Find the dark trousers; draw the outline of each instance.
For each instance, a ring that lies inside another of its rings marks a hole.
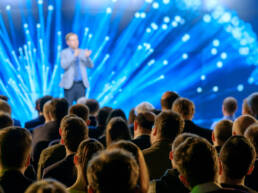
[[[82,81],[78,82],[74,82],[72,87],[69,89],[64,89],[64,95],[65,97],[68,101],[70,106],[72,105],[74,101],[76,102],[80,97],[85,96],[86,89],[85,86],[84,86]]]

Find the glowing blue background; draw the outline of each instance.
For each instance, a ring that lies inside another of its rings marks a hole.
[[[257,38],[250,25],[240,20],[236,13],[221,6],[214,0],[210,1],[188,0],[124,1],[106,0],[93,5],[90,1],[53,0],[45,1],[26,0],[14,1],[2,0],[0,6],[0,62],[1,66],[0,77],[0,93],[8,96],[13,110],[13,116],[23,122],[36,115],[34,108],[36,99],[47,94],[57,97],[63,96],[63,90],[58,86],[63,71],[60,66],[60,50],[66,47],[64,39],[65,34],[72,31],[80,35],[81,48],[91,49],[93,53],[92,57],[96,68],[88,70],[91,87],[87,94],[89,98],[95,98],[100,102],[101,106],[108,105],[115,108],[120,107],[128,113],[131,108],[143,101],[150,101],[155,107],[160,108],[160,98],[163,92],[170,90],[177,91],[181,96],[188,97],[196,103],[196,111],[195,120],[203,126],[209,127],[213,119],[221,117],[221,105],[223,98],[232,95],[239,100],[239,115],[243,98],[257,90],[258,79],[258,53]]]

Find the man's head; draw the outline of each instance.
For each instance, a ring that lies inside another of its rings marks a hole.
[[[45,123],[46,123],[53,120],[53,108],[52,104],[53,104],[51,100],[49,101],[48,101],[44,104],[43,109],[43,115],[45,119]]]
[[[226,140],[232,136],[232,132],[233,122],[229,120],[222,120],[217,123],[216,124],[213,131],[212,136],[212,140],[214,145],[217,146],[222,146],[226,141]]]
[[[54,114],[52,114],[53,119],[58,121],[59,123],[65,115],[67,115],[68,110],[69,106],[69,104],[65,98],[55,98],[57,99],[52,99],[51,102],[51,107],[54,108],[50,111]]]
[[[252,124],[252,125],[248,127],[244,134],[245,137],[249,139],[254,146],[256,150],[256,156],[258,156],[258,123],[254,124]]]
[[[139,170],[138,165],[135,159],[131,153],[121,150],[107,150],[102,152],[91,160],[88,166],[87,172],[87,176],[89,184],[89,188],[90,192],[95,193],[122,193],[120,192],[128,193],[132,193],[136,191],[139,177]]]
[[[39,112],[42,113],[43,113],[44,104],[49,101],[54,97],[51,96],[45,96],[39,99]]]
[[[81,118],[87,123],[87,122],[89,119],[89,110],[87,106],[83,104],[76,104],[74,105],[69,108],[69,113],[67,113],[71,115],[72,114],[77,116]]]
[[[234,121],[232,130],[232,134],[235,135],[241,135],[243,136],[246,129],[251,125],[256,122],[256,119],[253,117],[249,115],[243,115],[239,117]]]
[[[0,99],[5,101],[8,102],[8,97],[4,95],[0,95]]]
[[[13,126],[13,121],[9,114],[1,112],[0,113],[0,129],[2,129],[6,127]]]
[[[0,100],[0,112],[3,112],[8,114],[11,115],[11,108],[9,104],[5,101],[1,99]]]
[[[253,146],[249,140],[242,136],[233,136],[227,140],[221,149],[219,157],[222,165],[222,175],[232,180],[239,180],[243,179],[246,175],[251,173],[255,161],[256,155],[254,146]]]
[[[246,100],[248,106],[251,114],[253,116],[257,119],[258,119],[258,92],[254,92],[256,93],[253,93],[249,96],[248,97]]]
[[[151,133],[151,142],[152,144],[157,141],[162,139],[163,140],[165,139],[170,141],[172,142],[178,134],[182,133],[184,126],[184,121],[182,117],[179,114],[172,111],[163,111],[165,112],[161,112],[157,117],[156,115],[154,126]]]
[[[66,39],[66,43],[69,47],[73,49],[77,49],[79,45],[79,42],[77,34],[73,33],[68,33],[65,38]]]
[[[228,97],[224,99],[222,107],[222,111],[224,116],[233,116],[235,113],[237,109],[237,100],[233,97]]]
[[[155,119],[155,115],[153,113],[149,112],[142,112],[137,115],[135,120],[134,123],[134,131],[135,135],[146,134],[150,134],[153,126],[154,124]]]
[[[147,102],[143,102],[139,104],[135,107],[135,111],[136,115],[142,112],[147,112],[145,111],[151,112],[155,109],[153,105],[151,103]]]
[[[99,126],[103,126],[103,128],[106,124],[107,119],[112,110],[112,108],[110,107],[102,107],[99,111],[97,115],[97,119],[98,123]]]
[[[215,182],[217,178],[218,174],[218,158],[217,153],[215,149],[208,141],[203,138],[199,137],[189,137],[175,149],[173,156],[174,161],[180,174],[180,180],[191,190],[195,186],[199,184],[210,182]]]
[[[89,109],[90,116],[91,115],[96,116],[98,112],[99,108],[99,104],[97,100],[93,99],[87,99],[86,103],[85,104]]]
[[[176,99],[180,97],[179,96],[176,92],[170,91],[168,91],[164,93],[161,98],[161,106],[163,111],[166,110],[171,110],[173,104]]]
[[[32,139],[31,135],[26,129],[18,127],[7,127],[9,128],[2,129],[0,132],[0,164],[2,169],[12,169],[19,170],[24,169],[29,165],[30,155],[31,149]]]
[[[179,98],[175,100],[173,104],[172,109],[173,111],[178,113],[182,116],[184,120],[192,120],[193,117],[195,112],[195,107],[193,102],[186,98]]]
[[[71,152],[76,152],[79,145],[81,141],[88,138],[88,128],[84,120],[74,115],[66,115],[61,122],[60,129],[61,139],[67,150],[68,150]]]

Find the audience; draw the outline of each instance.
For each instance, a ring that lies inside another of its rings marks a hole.
[[[13,126],[13,121],[9,114],[2,112],[0,112],[0,130],[6,127]]]
[[[8,103],[7,100],[3,100],[5,99],[3,96],[1,100],[0,98],[0,112],[6,113],[10,115],[11,117],[12,109],[11,111],[11,107]],[[16,126],[21,126],[21,124],[19,120],[17,120],[13,119],[13,125]]]
[[[247,97],[244,101],[243,108],[242,110],[243,114],[248,114],[252,116],[256,119],[258,119],[258,92],[254,92],[256,93],[253,93]]]
[[[143,102],[139,104],[135,107],[135,113],[136,115],[142,112],[149,111],[147,112],[152,112],[155,108],[151,103],[147,102]]]
[[[56,181],[52,179],[48,179],[44,180],[38,181],[29,186],[25,193],[68,193],[65,188],[65,186],[57,181]]]
[[[167,110],[171,110],[173,105],[174,101],[179,98],[179,96],[176,92],[170,91],[168,91],[164,93],[163,94],[160,101],[161,105],[161,107],[162,111]]]
[[[248,127],[254,123],[256,123],[256,119],[249,115],[242,115],[236,119],[233,124],[232,133],[234,135],[239,135],[243,136],[245,131]]]

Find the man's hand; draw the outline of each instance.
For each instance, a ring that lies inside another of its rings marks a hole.
[[[86,50],[85,53],[85,55],[87,58],[91,56],[90,55],[92,54],[92,51],[90,50]]]
[[[76,57],[80,54],[80,50],[79,49],[75,49],[74,52],[74,56]]]

